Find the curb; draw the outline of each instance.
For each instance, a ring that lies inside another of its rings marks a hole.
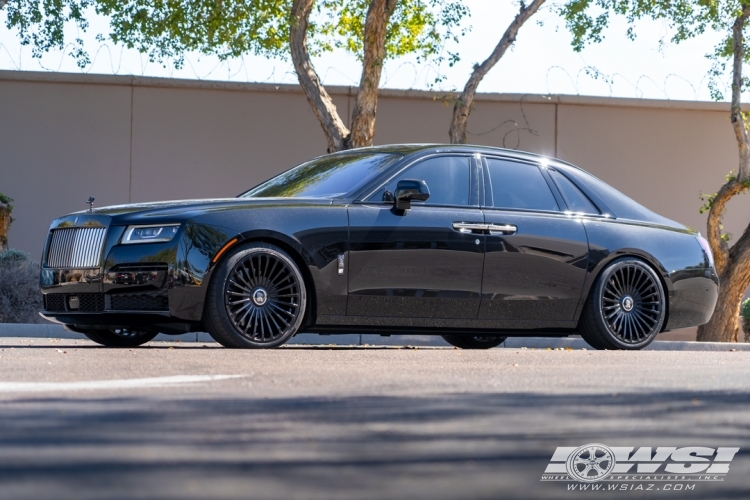
[[[315,334],[298,334],[289,341],[290,345],[351,346],[405,346],[450,347],[440,336],[428,336],[400,335],[386,336],[362,334],[323,335]],[[20,324],[0,323],[0,338],[35,338],[82,339],[83,335],[66,331],[62,325],[52,324]],[[578,337],[556,338],[534,337],[514,337],[506,340],[499,348],[562,349],[583,349],[594,350],[584,341]],[[673,341],[655,341],[644,350],[663,351],[750,351],[750,343],[732,343]],[[160,334],[153,340],[160,341],[203,342],[214,343],[208,332],[198,332],[179,335],[168,335]]]

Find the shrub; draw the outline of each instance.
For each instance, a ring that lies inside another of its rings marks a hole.
[[[745,342],[750,342],[750,299],[746,299],[741,305],[742,328],[744,332],[744,336]]]
[[[27,253],[14,249],[7,249],[0,252],[0,264],[14,262],[27,261],[29,257]]]
[[[42,319],[38,314],[42,309],[42,298],[39,287],[39,281],[40,267],[38,263],[29,260],[28,255],[17,250],[10,249],[0,252],[0,323],[42,323]]]

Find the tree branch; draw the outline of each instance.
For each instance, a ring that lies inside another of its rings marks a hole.
[[[742,181],[748,180],[750,175],[750,141],[745,120],[741,107],[741,96],[743,84],[742,68],[745,53],[743,32],[747,20],[750,15],[750,5],[745,5],[740,16],[736,18],[732,28],[733,38],[733,72],[732,91],[731,114],[730,118],[734,129],[739,148],[740,160],[738,175],[738,179]]]
[[[0,9],[2,9],[8,2],[8,0],[0,0]]]
[[[483,63],[474,66],[473,71],[464,88],[458,100],[455,104],[449,134],[451,143],[466,143],[466,130],[468,119],[478,85],[486,75],[503,56],[509,47],[515,42],[518,31],[524,24],[541,6],[546,0],[533,0],[531,4],[527,6],[522,2],[520,11],[508,27],[492,53]]]
[[[365,23],[363,45],[363,63],[360,83],[352,114],[351,147],[360,147],[371,146],[374,134],[378,99],[378,91],[384,62],[386,55],[386,37],[388,24],[398,0],[372,0],[368,9]]]
[[[707,239],[711,248],[714,257],[716,270],[719,274],[723,273],[729,261],[729,250],[727,242],[722,239],[721,231],[722,221],[727,202],[736,195],[747,189],[745,183],[736,179],[732,179],[723,185],[713,199],[708,213],[707,226]]]
[[[710,203],[707,221],[707,239],[714,255],[716,268],[721,276],[730,264],[731,259],[727,242],[722,239],[721,231],[722,221],[727,202],[736,195],[748,189],[748,177],[750,162],[750,140],[741,107],[742,78],[742,66],[745,52],[744,48],[743,31],[747,20],[750,15],[750,5],[746,5],[732,26],[733,60],[732,96],[730,118],[735,134],[739,151],[739,166],[737,178],[731,178],[723,185]],[[744,240],[748,229],[740,240]],[[738,241],[735,247],[741,242]]]
[[[322,127],[327,139],[329,152],[339,151],[347,148],[349,132],[344,123],[341,119],[333,102],[320,80],[313,66],[307,46],[307,34],[309,23],[309,18],[314,0],[294,0],[290,15],[290,46],[293,63],[301,86],[306,95],[312,109]]]

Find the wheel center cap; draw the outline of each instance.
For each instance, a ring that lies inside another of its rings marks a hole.
[[[634,301],[632,297],[631,297],[627,295],[621,299],[621,306],[624,311],[629,312],[633,309],[634,305]]]
[[[252,299],[253,303],[257,306],[263,306],[267,302],[268,296],[267,292],[263,288],[259,288],[254,291],[252,295]]]

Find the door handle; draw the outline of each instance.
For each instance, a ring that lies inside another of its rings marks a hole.
[[[482,232],[486,232],[488,229],[488,224],[478,223],[454,222],[452,223],[453,229],[457,230],[463,233]]]
[[[491,235],[495,235],[502,234],[506,235],[515,234],[517,231],[517,226],[510,224],[487,224],[487,229]]]

